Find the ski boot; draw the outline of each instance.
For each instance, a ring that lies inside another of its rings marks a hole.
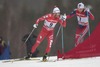
[[[47,52],[43,57],[42,61],[45,62],[47,61],[47,55],[48,57]]]
[[[28,60],[32,57],[32,55],[31,51],[29,54],[28,52],[28,55],[23,59]]]

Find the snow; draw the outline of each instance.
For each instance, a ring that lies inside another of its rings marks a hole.
[[[52,56],[54,57],[50,57],[49,60],[53,60],[49,62],[40,62],[40,60],[31,60],[27,61],[27,60],[22,61],[10,62],[3,63],[4,60],[1,60],[0,63],[0,67],[100,67],[100,57],[84,58],[80,59],[70,59],[62,60],[54,62],[51,62],[55,60],[56,60],[56,56]],[[37,57],[41,59],[43,58],[39,57]]]

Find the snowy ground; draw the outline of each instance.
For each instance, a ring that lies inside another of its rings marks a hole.
[[[100,67],[100,57],[93,57],[91,58],[77,59],[68,59],[54,62],[50,61],[51,62],[40,62],[40,60],[35,60],[25,61],[27,60],[21,61],[11,62],[3,63],[3,61],[0,61],[0,67]],[[50,57],[49,60],[56,60],[56,57]],[[40,59],[42,59],[41,57]]]

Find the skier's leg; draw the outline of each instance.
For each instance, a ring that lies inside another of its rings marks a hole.
[[[46,50],[45,54],[46,53],[49,53],[53,42],[53,32],[49,33],[47,37],[48,43]]]
[[[81,44],[84,40],[84,38],[81,38],[80,42]]]
[[[75,42],[75,46],[76,46],[84,41],[83,40],[83,39],[86,34],[88,31],[88,26],[84,26],[80,28],[79,26],[76,31]]]
[[[37,38],[36,42],[35,43],[32,47],[31,51],[28,55],[28,56],[25,57],[25,59],[29,59],[32,55],[32,53],[34,53],[36,49],[43,40],[47,34],[44,28],[43,27],[40,33]]]
[[[36,49],[46,36],[47,34],[47,30],[46,32],[45,28],[43,28],[37,38],[36,43],[32,46],[31,53],[34,53]]]
[[[89,27],[87,26],[85,26],[82,31],[82,34],[80,38],[79,39],[81,44],[84,40],[84,37],[88,31],[89,29]]]
[[[75,45],[76,47],[79,43],[78,38],[79,40],[80,34],[82,29],[79,27],[77,27],[75,37]]]
[[[46,61],[47,59],[48,53],[50,52],[53,41],[53,31],[50,31],[48,35],[47,36],[48,44],[46,49],[45,54],[43,57],[43,61]]]

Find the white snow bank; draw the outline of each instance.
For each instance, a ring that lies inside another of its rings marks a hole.
[[[91,58],[77,59],[68,59],[54,62],[40,62],[40,60],[35,60],[25,61],[27,60],[21,61],[17,61],[12,63],[12,62],[3,63],[2,61],[4,60],[0,61],[0,67],[100,67],[100,57],[93,57]],[[49,60],[56,60],[56,57],[50,57]],[[41,57],[40,59],[42,59]]]

